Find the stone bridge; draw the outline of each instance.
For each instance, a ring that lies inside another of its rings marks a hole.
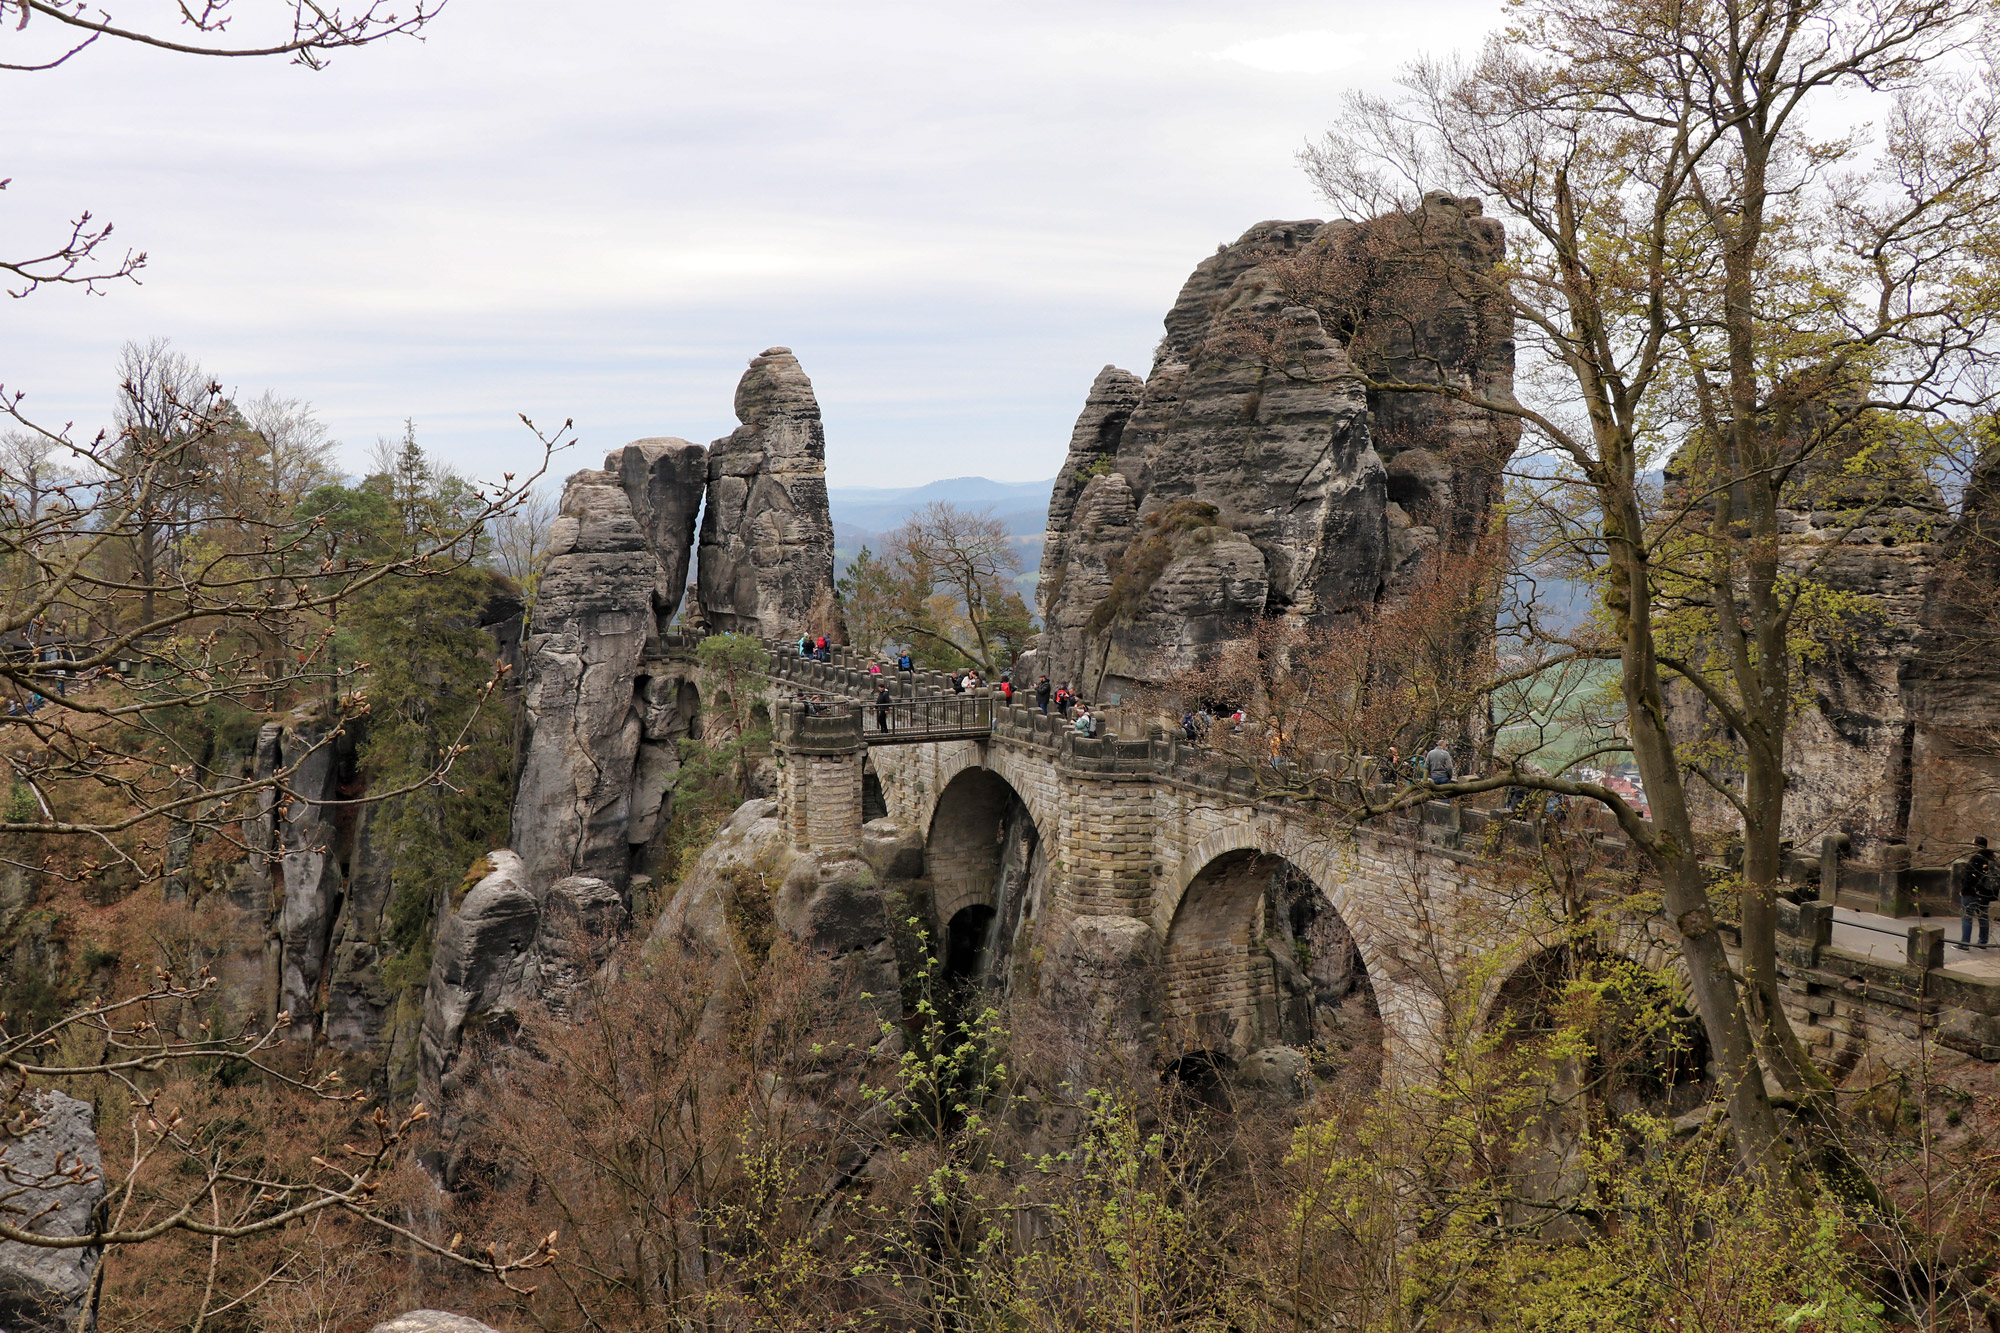
[[[1446,997],[1467,983],[1497,994],[1510,969],[1492,965],[1504,941],[1524,959],[1539,932],[1515,871],[1489,852],[1497,838],[1533,847],[1537,830],[1443,802],[1355,834],[1258,792],[1257,775],[1171,733],[1092,739],[989,688],[955,695],[937,672],[871,674],[839,650],[824,664],[773,644],[769,671],[781,769],[780,811],[796,849],[853,854],[902,839],[921,843],[923,871],[948,967],[1018,980],[1036,970],[1075,1018],[1088,1009],[1093,1032],[1143,1041],[1169,1059],[1196,1053],[1234,1065],[1267,1048],[1311,1045],[1330,1011],[1355,994],[1373,999],[1387,1068],[1400,1078],[1420,1072],[1436,1054]],[[872,699],[885,682],[895,700],[884,730]]]
[[[1128,715],[1120,733],[1094,739],[986,688],[957,694],[939,673],[875,673],[844,649],[826,663],[801,658],[792,645],[767,642],[760,687],[774,723],[781,836],[798,852],[864,862],[927,918],[945,972],[1030,998],[1055,1026],[1094,1049],[1121,1048],[1158,1065],[1292,1072],[1366,1039],[1391,1080],[1423,1079],[1445,1047],[1449,1023],[1485,1022],[1501,1000],[1521,1001],[1561,934],[1545,916],[1551,896],[1537,887],[1550,859],[1562,857],[1620,894],[1642,887],[1618,837],[1581,816],[1551,839],[1540,826],[1466,804],[1430,802],[1407,816],[1352,829],[1260,791],[1259,774],[1158,728],[1143,736]],[[2000,987],[1946,966],[1935,928],[1912,929],[1901,957],[1834,944],[1832,914],[1858,891],[1901,903],[1938,872],[1906,870],[1878,881],[1840,867],[1836,848],[1781,904],[1781,969],[1791,1014],[1807,1044],[1838,1071],[1871,1055],[1912,1056],[1923,1035],[1985,1059],[2000,1059]],[[681,699],[673,716],[696,735],[707,675],[694,661],[699,635],[669,630],[644,691],[666,680]],[[1602,944],[1677,977],[1678,944],[1657,917],[1635,913],[1615,921]],[[644,844],[618,810],[643,804],[620,792],[610,818],[576,826],[579,847],[609,846],[608,866]],[[874,700],[885,683],[893,697],[888,729],[881,728]]]
[[[1558,853],[1539,825],[1470,806],[1434,800],[1410,815],[1353,831],[1260,792],[1256,773],[1166,731],[1092,739],[989,688],[956,695],[938,672],[873,674],[842,649],[822,664],[776,644],[769,668],[781,771],[780,810],[795,848],[868,857],[899,844],[918,850],[944,958],[955,971],[1029,983],[1063,1021],[1102,1040],[1130,1040],[1167,1064],[1196,1055],[1237,1065],[1264,1051],[1317,1044],[1361,996],[1379,1017],[1385,1077],[1423,1078],[1442,1051],[1448,1013],[1487,1015],[1559,936],[1532,887],[1537,852]],[[1868,1055],[1913,1057],[1922,1033],[1983,1058],[2000,1058],[2000,986],[1945,972],[1936,930],[1910,929],[1903,959],[1889,962],[1832,944],[1834,891],[1854,879],[1832,871],[1780,902],[1782,970],[1794,1023],[1822,1060],[1840,1070]],[[1564,833],[1561,852],[1630,887],[1624,840],[1583,816]],[[1658,917],[1631,916],[1615,926],[1617,951],[1679,978],[1678,942]],[[885,681],[895,701],[884,732],[872,701]],[[1912,871],[1912,886],[1939,872]]]

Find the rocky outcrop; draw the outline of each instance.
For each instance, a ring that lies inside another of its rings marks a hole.
[[[465,892],[437,929],[431,970],[425,993],[419,1051],[420,1087],[429,1104],[438,1105],[455,1093],[463,1079],[461,1060],[467,1042],[486,1030],[503,1036],[527,1006],[538,1003],[559,1014],[570,1011],[583,984],[603,964],[624,926],[625,910],[618,893],[602,880],[576,876],[539,888],[520,856],[502,849],[487,856],[484,875]]]
[[[526,652],[525,727],[512,839],[532,882],[541,887],[576,873],[599,878],[624,891],[633,865],[656,835],[680,760],[675,742],[694,732],[699,700],[686,668],[666,661],[661,637],[681,602],[706,470],[704,450],[683,440],[641,440],[607,457],[604,470],[576,472],[567,482]]]
[[[466,1316],[435,1310],[423,1309],[408,1312],[374,1326],[369,1333],[500,1333],[489,1325]]]
[[[1791,469],[1776,517],[1783,561],[1790,575],[1821,586],[1831,594],[1802,609],[1797,632],[1811,644],[1794,650],[1807,697],[1794,702],[1787,739],[1783,836],[1816,854],[1826,834],[1845,834],[1849,851],[1872,863],[1889,846],[1915,840],[1919,864],[1947,862],[1970,847],[1931,847],[1946,830],[1937,801],[1937,729],[1922,726],[1923,716],[1948,711],[1951,688],[1932,689],[1950,670],[1938,636],[1951,618],[1940,605],[1936,578],[1948,518],[1941,496],[1923,470],[1870,440],[1820,439],[1812,433],[1815,410],[1807,410],[1795,422]],[[1693,688],[1679,682],[1669,686],[1670,725],[1683,741],[1700,740],[1717,752],[1735,748],[1736,736]],[[1686,496],[1707,512],[1700,496],[1717,491],[1698,450],[1689,447],[1666,470],[1668,498]],[[1701,825],[1720,837],[1740,829],[1739,814],[1704,786],[1690,788],[1690,803]]]
[[[751,361],[734,397],[739,429],[710,445],[698,573],[700,610],[713,628],[784,640],[805,632],[839,634],[833,596],[833,536],[826,491],[824,428],[812,386],[788,347],[772,347]]]
[[[1243,638],[1265,617],[1319,625],[1386,596],[1436,544],[1478,538],[1518,433],[1486,412],[1415,392],[1384,395],[1368,388],[1368,377],[1471,381],[1501,398],[1511,393],[1513,350],[1509,326],[1490,290],[1463,279],[1488,271],[1503,253],[1502,233],[1474,201],[1433,195],[1416,212],[1361,223],[1265,222],[1198,264],[1166,318],[1166,333],[1146,382],[1108,366],[1094,382],[1051,502],[1039,593],[1045,633],[1034,669],[1110,702],[1134,685],[1161,681],[1197,665],[1222,643]]]
[[[1971,476],[1957,520],[1941,530],[1920,614],[1915,651],[1902,655],[1900,700],[1905,714],[1896,765],[1913,865],[1944,865],[1967,853],[1974,835],[2000,840],[2000,621],[1994,591],[2000,584],[2000,454],[1989,454]]]
[[[1092,385],[1071,436],[1066,457],[1052,489],[1039,578],[1041,586],[1058,585],[1065,575],[1072,524],[1083,492],[1092,480],[1111,471],[1125,426],[1142,399],[1144,384],[1136,375],[1109,364],[1101,370]]]
[[[897,992],[897,967],[889,909],[882,880],[866,860],[838,854],[798,851],[790,845],[777,800],[757,799],[745,803],[727,820],[690,870],[652,930],[651,948],[673,948],[683,957],[714,968],[718,996],[735,996],[745,967],[760,965],[780,932],[828,967],[839,997],[850,998],[866,993],[888,1002]],[[883,821],[877,821],[877,844],[901,844]],[[890,859],[911,860],[908,850],[887,851]]]
[[[615,475],[628,500],[635,521],[655,562],[656,574],[652,590],[652,606],[656,627],[664,629],[679,608],[687,587],[697,523],[706,483],[708,462],[705,447],[673,436],[639,440],[606,457],[604,470]]]
[[[0,1134],[0,1167],[8,1185],[0,1199],[0,1215],[13,1227],[49,1236],[85,1237],[97,1229],[99,1212],[107,1193],[91,1105],[55,1090],[32,1093]],[[101,1251],[98,1247],[47,1248],[20,1242],[0,1242],[0,1329],[13,1333],[71,1333],[96,1327],[91,1295]]]
[[[289,1038],[308,1041],[318,1033],[320,997],[343,904],[349,897],[347,846],[353,822],[340,819],[342,787],[354,779],[355,747],[352,736],[340,733],[317,711],[307,710],[261,727],[252,760],[254,776],[267,782],[289,772],[285,787],[296,799],[282,801],[276,788],[264,790],[242,832],[249,855],[237,891],[247,912],[261,916],[268,906],[271,916],[264,955],[267,1019],[281,1009],[292,1016]]]

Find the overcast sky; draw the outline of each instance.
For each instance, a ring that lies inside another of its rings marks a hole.
[[[144,284],[94,299],[56,288],[0,306],[0,383],[27,391],[39,417],[93,429],[108,416],[118,344],[163,335],[245,396],[269,388],[313,401],[358,466],[371,442],[413,416],[425,445],[482,478],[522,465],[533,451],[516,415],[576,422],[582,449],[556,465],[570,471],[633,437],[670,434],[705,442],[733,428],[732,388],[749,356],[774,343],[793,347],[819,392],[834,485],[901,485],[970,474],[1018,481],[1054,475],[1089,380],[1108,361],[1145,373],[1167,307],[1193,263],[1261,218],[1325,215],[1294,159],[1354,85],[1381,85],[1418,50],[1472,46],[1501,17],[1497,3],[1198,3],[1092,0],[1000,4],[453,0],[427,36],[339,56],[328,70],[103,49],[50,74],[0,74],[1,254],[32,250],[81,207],[115,221],[119,238],[150,253]],[[0,60],[25,39],[0,33]]]

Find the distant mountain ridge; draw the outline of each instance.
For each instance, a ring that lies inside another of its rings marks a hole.
[[[1054,479],[1026,482],[1001,482],[981,477],[961,477],[930,482],[907,488],[829,487],[828,494],[835,539],[836,574],[841,574],[865,544],[881,550],[881,536],[901,526],[910,516],[928,504],[940,500],[974,513],[991,512],[1018,546],[1023,570],[1018,583],[1031,604]]]
[[[1055,479],[1020,483],[997,482],[979,476],[934,481],[910,488],[828,488],[829,504],[837,533],[849,530],[861,534],[883,533],[895,529],[926,504],[942,501],[973,512],[990,511],[1012,536],[1038,536],[1045,531],[1047,507]]]

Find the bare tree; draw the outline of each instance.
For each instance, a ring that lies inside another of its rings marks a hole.
[[[528,493],[517,507],[499,518],[491,526],[493,558],[499,569],[521,589],[531,615],[539,579],[549,556],[548,542],[550,529],[559,512],[559,500],[545,490]]]
[[[264,452],[264,476],[259,480],[275,506],[291,506],[317,486],[337,479],[338,473],[335,457],[338,446],[306,400],[285,397],[269,389],[240,407],[247,427],[260,438]]]
[[[888,628],[897,635],[957,654],[993,676],[1011,664],[1011,648],[1026,634],[1028,614],[1011,581],[1020,569],[1019,556],[1002,523],[989,513],[971,513],[944,501],[933,501],[908,519],[888,540],[900,615],[892,616]]]

